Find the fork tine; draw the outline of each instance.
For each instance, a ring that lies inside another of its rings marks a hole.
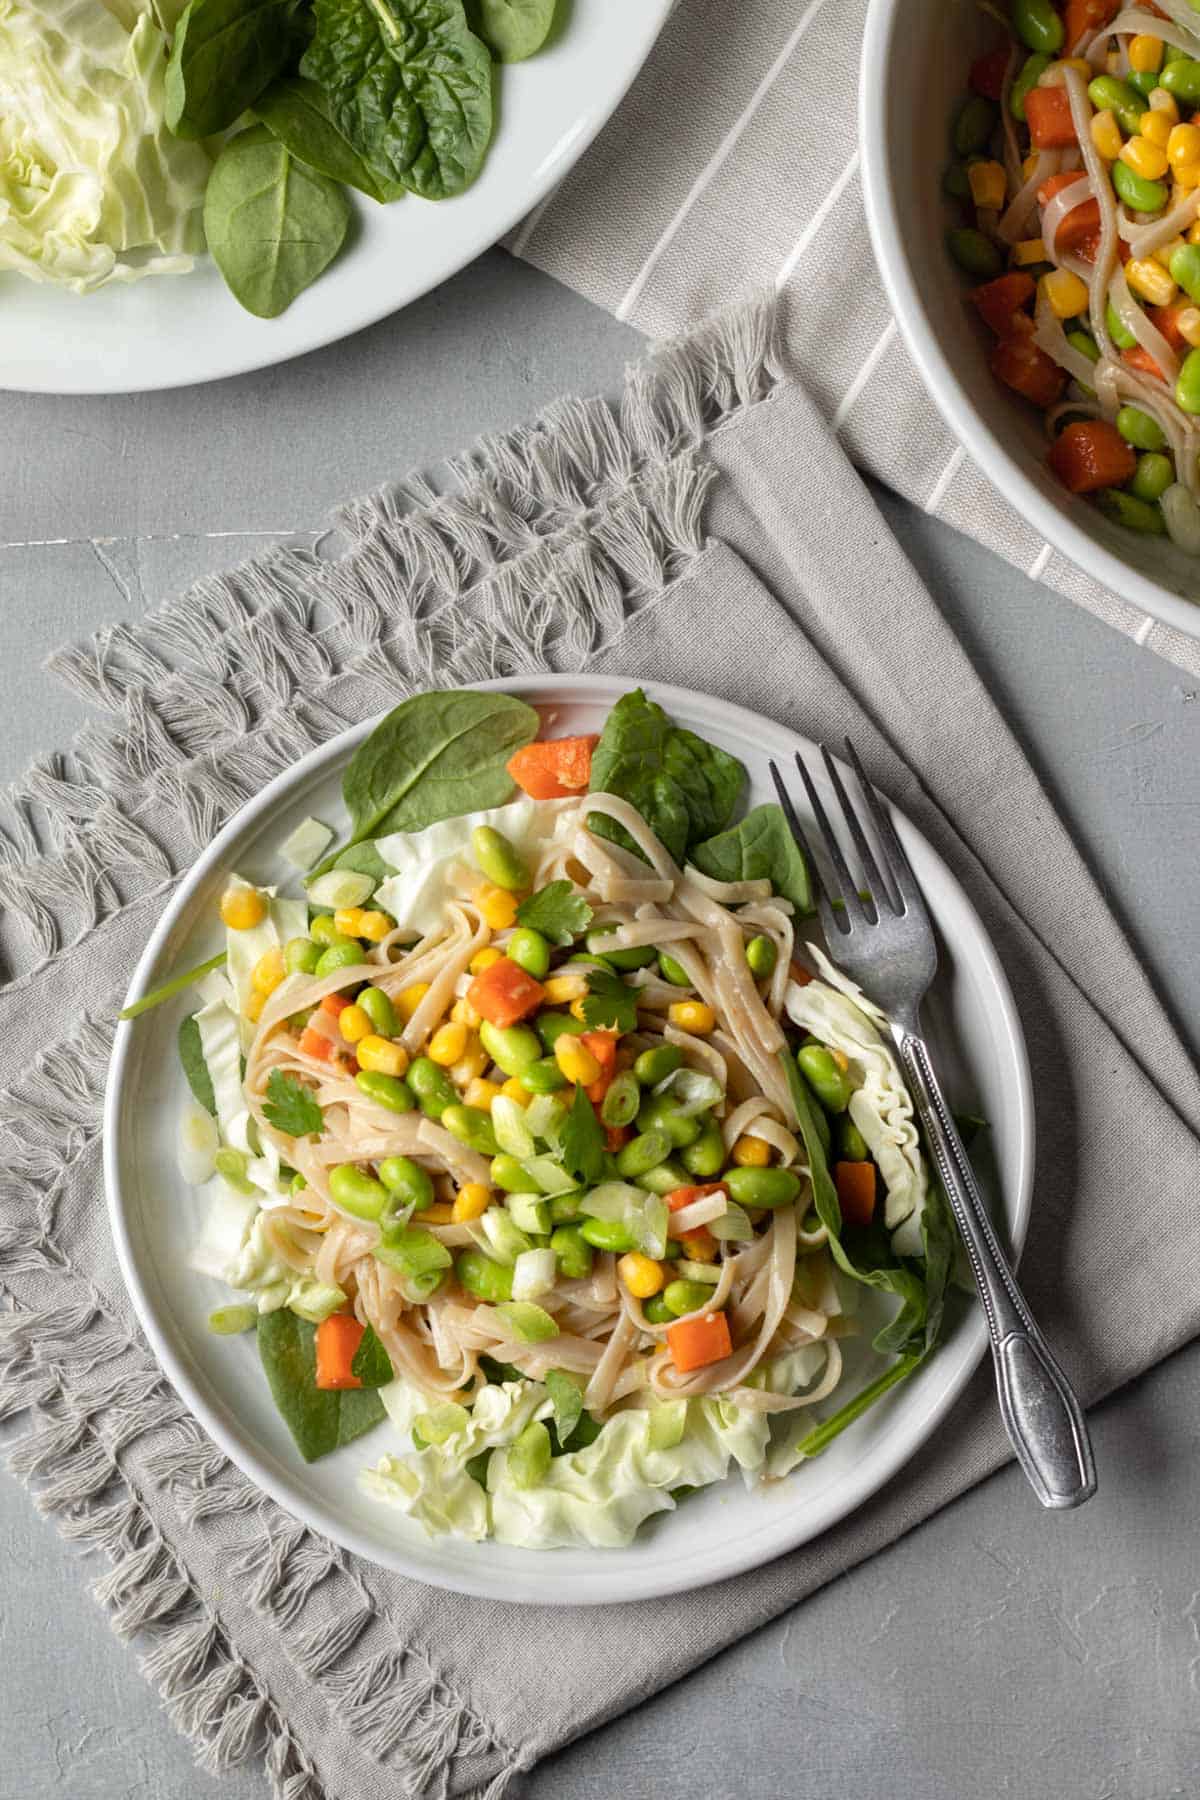
[[[846,930],[854,922],[867,923],[866,913],[859,898],[856,885],[837,837],[832,829],[823,804],[801,756],[798,752],[794,758],[828,854],[841,884],[841,899],[845,910],[846,926],[838,929]]]
[[[770,761],[768,765],[784,815],[794,838],[802,851],[817,890],[819,901],[824,909],[829,907],[829,897],[817,863],[794,808],[791,798],[774,761]]]
[[[852,741],[847,737],[844,741],[847,754],[877,830],[888,866],[888,873],[904,910],[927,916],[922,894],[911,864],[893,824],[890,813],[867,776]]]
[[[837,765],[827,747],[821,745],[826,771],[841,808],[844,819],[856,846],[866,881],[874,902],[877,915],[885,908],[898,914],[901,909],[893,898],[890,887],[884,879],[857,812],[845,788]]]

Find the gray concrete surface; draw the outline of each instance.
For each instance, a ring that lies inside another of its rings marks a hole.
[[[543,1765],[526,1784],[528,1800],[708,1800],[736,1794],[751,1800],[1177,1800],[1200,1788],[1200,1559],[1194,1549],[1194,1461],[1200,1433],[1200,1353],[1193,1346],[1102,1409],[1094,1422],[1102,1493],[1081,1515],[1043,1516],[1011,1470],[667,1693]],[[478,432],[516,423],[562,390],[615,392],[635,335],[497,252],[397,319],[284,368],[206,389],[99,401],[6,396],[0,446],[0,780],[69,737],[84,709],[36,665],[58,643],[142,610],[201,573],[230,565],[267,537],[316,534],[333,502],[462,447]],[[1200,818],[1200,695],[1187,679],[940,526],[883,496],[887,516],[951,618],[1095,867],[1195,1047],[1200,1047],[1195,870]],[[217,1791],[227,1800],[264,1800],[266,1784],[248,1768],[213,1783],[200,1773],[85,1588],[85,1572],[13,1478],[0,1475],[0,1793],[36,1800],[170,1800]]]

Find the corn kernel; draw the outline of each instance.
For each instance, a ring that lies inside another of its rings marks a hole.
[[[711,1263],[715,1261],[717,1247],[715,1238],[704,1226],[690,1233],[686,1233],[678,1240],[686,1258],[691,1261]]]
[[[446,1068],[459,1061],[466,1051],[468,1040],[468,1033],[465,1025],[451,1022],[443,1025],[434,1033],[427,1047],[426,1055],[436,1064]]]
[[[445,1202],[437,1202],[423,1209],[419,1216],[422,1225],[446,1225],[454,1222],[453,1215],[453,1205]]]
[[[479,974],[503,959],[503,952],[491,945],[478,951],[468,964],[471,975]]]
[[[1004,205],[1006,190],[1006,178],[1003,166],[996,161],[982,161],[969,165],[967,172],[973,201],[977,208],[1000,210]]]
[[[1115,161],[1120,154],[1123,141],[1122,135],[1114,114],[1110,109],[1104,109],[1094,114],[1090,126],[1093,143],[1098,153],[1108,161]]]
[[[1018,267],[1041,263],[1049,260],[1044,241],[1041,237],[1018,241],[1013,247],[1013,263]]]
[[[1174,178],[1177,189],[1181,191],[1181,197],[1186,198],[1189,193],[1200,185],[1200,162],[1177,166],[1174,171]]]
[[[490,1202],[490,1192],[486,1185],[479,1183],[467,1183],[458,1192],[451,1208],[452,1223],[465,1223],[479,1218],[487,1209]]]
[[[374,943],[381,942],[395,927],[395,922],[388,914],[380,910],[367,910],[362,913],[359,924],[358,936]]]
[[[350,907],[334,910],[334,927],[341,935],[353,938],[360,938],[364,935],[361,929],[361,923],[365,916],[362,907]]]
[[[480,1076],[470,1081],[464,1094],[464,1100],[466,1104],[481,1110],[490,1112],[493,1100],[501,1091],[500,1086]]]
[[[429,983],[415,983],[402,991],[397,997],[394,1004],[402,1019],[406,1022],[410,1021],[429,991]]]
[[[230,886],[222,896],[219,907],[221,920],[229,929],[241,931],[254,928],[263,922],[267,914],[267,902],[265,896],[256,889],[248,886]]]
[[[451,1008],[449,1017],[452,1022],[461,1024],[471,1029],[477,1028],[480,1023],[480,1016],[468,1000],[463,997],[455,1001]]]
[[[829,1052],[837,1067],[845,1074],[849,1068],[849,1058],[843,1051],[835,1047],[831,1047]]]
[[[530,1094],[517,1077],[508,1077],[498,1091],[503,1095],[514,1100],[520,1105],[524,1106],[528,1104],[530,1098]]]
[[[1200,309],[1194,306],[1180,308],[1176,316],[1176,327],[1190,347],[1200,347]]]
[[[770,1147],[764,1139],[744,1134],[733,1145],[731,1154],[734,1164],[743,1167],[766,1167],[770,1159]]]
[[[1185,246],[1186,241],[1182,235],[1178,235],[1152,252],[1153,259],[1169,270],[1171,256],[1180,248]]]
[[[490,1057],[475,1032],[468,1032],[467,1043],[462,1056],[449,1069],[450,1078],[458,1087],[465,1087],[470,1083],[483,1075],[490,1062]]]
[[[1028,182],[1037,171],[1039,163],[1039,152],[1034,152],[1024,160],[1021,166],[1021,170],[1023,181]]]
[[[580,998],[571,1002],[569,1009],[570,1015],[579,1023],[586,1024],[585,1009],[585,1000]]]
[[[588,990],[586,977],[579,974],[565,974],[550,977],[544,984],[545,1000],[552,1005],[561,1005],[586,996]]]
[[[407,1053],[400,1044],[370,1033],[357,1043],[357,1057],[361,1070],[383,1073],[395,1077],[403,1077],[407,1072],[409,1061]]]
[[[1179,108],[1174,96],[1168,91],[1161,87],[1155,87],[1148,97],[1148,107],[1156,113],[1161,113],[1174,123],[1179,120]]]
[[[282,951],[277,945],[265,952],[254,965],[251,978],[253,989],[265,996],[273,992],[282,982],[286,973]]]
[[[1067,69],[1073,69],[1087,81],[1091,80],[1095,73],[1086,59],[1069,57],[1051,62],[1041,74],[1037,86],[1051,88],[1065,86],[1065,77]]]
[[[1139,122],[1139,132],[1141,136],[1161,148],[1166,150],[1173,127],[1172,122],[1164,112],[1148,110],[1141,115]]]
[[[509,929],[514,925],[519,902],[515,894],[496,886],[483,886],[473,895],[474,902],[486,924],[494,931]]]
[[[1166,146],[1169,162],[1174,170],[1200,163],[1200,127],[1190,124],[1177,124],[1171,129]]]
[[[244,1009],[244,1016],[250,1021],[255,1023],[259,1020],[268,996],[260,991],[254,991],[250,996]]]
[[[700,1001],[689,1000],[674,1003],[668,1007],[668,1020],[676,1028],[697,1036],[706,1036],[712,1033],[716,1025],[716,1014],[710,1006]]]
[[[1060,319],[1074,318],[1088,309],[1090,295],[1087,286],[1080,278],[1069,271],[1058,269],[1042,277],[1039,286],[1056,317]]]
[[[560,1070],[567,1080],[577,1085],[588,1086],[600,1079],[602,1071],[600,1062],[579,1038],[564,1034],[557,1039],[554,1051],[556,1061]]]
[[[1125,266],[1126,280],[1131,290],[1152,305],[1166,305],[1173,299],[1177,291],[1176,284],[1166,269],[1152,258],[1144,259],[1133,258]]]
[[[618,1271],[625,1286],[632,1296],[639,1299],[649,1298],[660,1292],[665,1283],[665,1272],[661,1264],[638,1252],[630,1252],[620,1258],[617,1265]]]
[[[1147,180],[1160,180],[1166,173],[1169,165],[1166,150],[1139,134],[1128,139],[1121,148],[1120,159],[1139,176]]]
[[[1131,38],[1128,47],[1128,54],[1131,68],[1140,73],[1156,72],[1162,65],[1164,50],[1164,44],[1161,38],[1148,33],[1139,33]]]
[[[338,1017],[338,1027],[341,1035],[348,1043],[357,1043],[373,1034],[373,1026],[368,1014],[358,1005],[352,1004],[343,1008]]]
[[[1188,242],[1194,244],[1200,244],[1200,220],[1198,220],[1191,226],[1190,226],[1186,235]]]

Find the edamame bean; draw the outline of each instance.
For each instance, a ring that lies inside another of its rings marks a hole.
[[[1124,323],[1115,310],[1111,302],[1106,302],[1106,327],[1118,349],[1132,348],[1138,341],[1135,335]]]
[[[1118,198],[1133,210],[1150,213],[1159,211],[1167,204],[1168,190],[1164,182],[1149,180],[1139,175],[1123,160],[1119,159],[1110,166],[1111,179]]]
[[[478,826],[472,832],[472,845],[477,863],[484,876],[496,886],[514,892],[531,886],[531,875],[527,861],[506,836],[492,827]]]
[[[666,1160],[637,1178],[637,1185],[653,1193],[665,1195],[689,1184],[689,1176],[681,1164],[672,1160]]]
[[[490,1183],[510,1193],[538,1193],[537,1184],[524,1168],[518,1159],[511,1155],[501,1153],[493,1158],[490,1167]]]
[[[1062,49],[1066,37],[1062,17],[1050,0],[1012,0],[1010,15],[1015,33],[1030,49],[1054,56]]]
[[[981,151],[986,147],[996,123],[997,109],[994,102],[981,95],[971,95],[963,103],[956,116],[952,134],[954,152],[960,157]]]
[[[600,1109],[601,1123],[613,1129],[621,1129],[632,1123],[638,1112],[641,1092],[636,1078],[631,1071],[626,1070],[615,1076],[609,1085],[602,1099]]]
[[[671,1140],[665,1130],[653,1129],[637,1136],[621,1149],[616,1158],[618,1174],[623,1179],[631,1180],[643,1175],[667,1160],[671,1150]]]
[[[352,1164],[334,1166],[329,1172],[329,1185],[332,1196],[340,1208],[358,1218],[371,1221],[378,1220],[388,1205],[389,1199],[388,1190],[383,1184]]]
[[[1120,435],[1135,448],[1148,451],[1162,450],[1166,442],[1165,434],[1155,419],[1136,405],[1124,405],[1117,413],[1115,422]]]
[[[1185,244],[1178,247],[1172,254],[1169,260],[1170,274],[1192,301],[1200,300],[1200,245]]]
[[[333,912],[319,912],[312,917],[309,927],[309,935],[314,942],[325,947],[334,942],[346,941],[344,935],[337,929]]]
[[[675,1317],[661,1293],[651,1297],[643,1302],[643,1313],[648,1322],[655,1324],[668,1324]]]
[[[838,1151],[841,1158],[850,1161],[864,1161],[869,1159],[869,1148],[861,1132],[847,1113],[840,1115],[836,1123],[836,1135]]]
[[[1189,107],[1200,106],[1200,62],[1185,55],[1166,62],[1159,73],[1159,84],[1169,93]]]
[[[314,974],[322,952],[320,946],[307,937],[297,937],[288,941],[284,950],[285,967],[289,973]]]
[[[1003,269],[1003,258],[994,243],[977,229],[964,227],[951,230],[946,235],[946,243],[952,257],[964,272],[979,279],[995,278]]]
[[[732,1198],[745,1207],[774,1209],[793,1204],[800,1190],[800,1178],[793,1170],[780,1167],[755,1168],[751,1167],[736,1167],[729,1170],[723,1179]]]
[[[426,1169],[406,1156],[395,1155],[384,1158],[378,1165],[379,1178],[392,1198],[393,1210],[410,1205],[418,1212],[433,1204],[434,1190],[432,1178]]]
[[[1010,90],[1009,107],[1012,116],[1022,123],[1026,123],[1026,98],[1031,89],[1036,86],[1041,75],[1049,65],[1051,58],[1043,52],[1033,52],[1027,58],[1014,80]]]
[[[689,1173],[702,1179],[708,1179],[718,1174],[724,1166],[726,1159],[725,1143],[721,1129],[716,1120],[710,1120],[703,1128],[701,1134],[695,1142],[681,1151],[680,1160]]]
[[[968,201],[971,196],[967,162],[954,161],[947,165],[943,175],[942,184],[943,190],[949,198],[960,201]]]
[[[566,1079],[553,1055],[541,1058],[523,1067],[519,1078],[522,1085],[531,1095],[542,1095],[557,1092],[566,1085]]]
[[[292,1175],[289,1186],[289,1191],[292,1196],[295,1196],[302,1192],[308,1185],[306,1178],[301,1173],[297,1172]]]
[[[1066,332],[1067,343],[1094,364],[1099,360],[1100,352],[1095,340],[1090,333],[1077,326]]]
[[[455,1272],[460,1285],[473,1295],[486,1303],[495,1304],[512,1299],[513,1269],[494,1260],[478,1249],[461,1252],[455,1263]]]
[[[587,1030],[587,1026],[567,1013],[546,1011],[538,1014],[534,1021],[534,1026],[546,1051],[553,1052],[559,1037],[565,1035],[581,1035]]]
[[[637,1058],[633,1066],[633,1071],[638,1081],[644,1086],[652,1087],[664,1080],[682,1066],[684,1060],[682,1051],[677,1045],[664,1043],[642,1052]]]
[[[481,1042],[490,1059],[509,1077],[520,1077],[527,1066],[542,1057],[543,1048],[536,1033],[525,1026],[498,1027],[485,1020],[479,1028]]]
[[[577,1225],[564,1225],[557,1228],[551,1233],[549,1246],[554,1252],[563,1276],[569,1279],[582,1279],[590,1275],[593,1263],[593,1250]]]
[[[355,941],[348,940],[328,946],[321,954],[314,971],[315,976],[322,977],[344,968],[362,964],[365,954],[362,946]]]
[[[675,1318],[710,1307],[714,1289],[709,1284],[680,1279],[668,1283],[662,1294],[662,1299],[665,1306]]]
[[[382,990],[372,985],[363,988],[355,1001],[368,1015],[376,1034],[388,1038],[398,1036],[399,1023],[388,995]]]
[[[548,1200],[551,1220],[554,1226],[577,1222],[580,1217],[579,1206],[582,1196],[582,1190],[576,1190],[569,1193],[551,1196]]]
[[[830,1051],[822,1045],[805,1045],[796,1053],[798,1067],[815,1094],[829,1112],[841,1113],[848,1103],[853,1087],[848,1075],[841,1069]]]
[[[427,1057],[419,1057],[411,1065],[407,1074],[407,1081],[423,1113],[434,1120],[440,1120],[445,1109],[459,1099],[458,1091],[444,1070]]]
[[[695,1117],[684,1115],[669,1094],[651,1094],[643,1101],[637,1116],[638,1129],[643,1132],[658,1131],[665,1133],[671,1146],[679,1150],[697,1141],[703,1128],[701,1121]]]
[[[1100,510],[1110,519],[1128,529],[1143,535],[1164,535],[1166,531],[1165,519],[1159,506],[1150,504],[1123,490],[1108,488],[1096,493],[1095,498]],[[1200,411],[1200,398],[1196,407]]]
[[[1147,502],[1157,502],[1175,480],[1173,461],[1168,455],[1156,452],[1147,452],[1139,455],[1135,472],[1130,482],[1130,492],[1136,497]]]
[[[440,1123],[456,1140],[481,1155],[492,1157],[498,1154],[499,1148],[490,1116],[484,1109],[459,1103],[447,1105],[441,1115]]]
[[[1146,110],[1140,94],[1116,77],[1106,74],[1095,77],[1089,84],[1088,95],[1094,107],[1099,111],[1107,110],[1112,111],[1125,134],[1137,134],[1142,113]]]
[[[1142,98],[1144,102],[1148,102],[1150,94],[1159,83],[1159,75],[1157,71],[1130,71],[1123,78]]]
[[[767,980],[774,972],[778,957],[778,949],[773,939],[765,935],[758,935],[751,939],[746,946],[745,954],[747,963],[756,980]]]
[[[631,1231],[623,1222],[588,1217],[578,1229],[583,1240],[594,1248],[619,1254],[624,1254],[636,1248],[636,1241]]]
[[[1184,360],[1177,379],[1175,391],[1176,401],[1182,409],[1190,414],[1200,413],[1200,350],[1191,349]]]
[[[412,1111],[417,1103],[412,1090],[404,1080],[376,1071],[360,1070],[355,1077],[356,1085],[367,1097],[394,1113],[401,1114]]]
[[[670,984],[681,987],[689,987],[691,983],[690,978],[685,970],[675,959],[664,952],[660,952],[658,958],[659,970],[663,979]]]
[[[536,980],[543,980],[550,969],[551,947],[546,938],[539,932],[531,928],[522,926],[513,931],[505,947],[505,955]]]
[[[629,970],[647,966],[655,960],[658,953],[652,945],[623,949],[605,949],[603,941],[617,930],[617,924],[608,921],[593,928],[587,936],[586,943],[587,950],[602,961],[619,970]]]

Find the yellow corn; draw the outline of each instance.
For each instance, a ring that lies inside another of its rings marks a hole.
[[[660,1292],[665,1283],[665,1272],[661,1264],[638,1252],[630,1252],[620,1258],[617,1267],[623,1283],[632,1296],[641,1299],[649,1298]]]
[[[1093,77],[1095,72],[1084,58],[1063,58],[1049,64],[1037,80],[1040,87],[1061,87],[1065,85],[1065,74],[1068,69],[1073,69],[1089,82]]]
[[[425,1052],[432,1061],[442,1067],[449,1067],[463,1056],[467,1047],[468,1033],[465,1025],[451,1022],[443,1025],[434,1033]]]
[[[409,1062],[408,1054],[400,1044],[370,1033],[357,1043],[357,1057],[360,1069],[400,1077],[406,1074]]]
[[[1179,111],[1177,102],[1172,94],[1161,87],[1155,87],[1148,97],[1148,107],[1156,113],[1161,113],[1174,123],[1179,120]]]
[[[600,1062],[579,1038],[564,1034],[557,1039],[554,1052],[559,1069],[567,1080],[577,1085],[589,1086],[599,1079],[602,1071]]]
[[[1166,150],[1173,127],[1172,122],[1163,111],[1148,110],[1141,115],[1139,122],[1139,131],[1140,135],[1162,149]]]
[[[434,1225],[445,1225],[453,1222],[453,1205],[445,1202],[437,1202],[423,1209],[420,1214],[421,1224]]]
[[[545,1000],[552,1005],[561,1005],[584,997],[588,990],[586,978],[580,974],[565,974],[550,977],[544,984]]]
[[[260,991],[254,991],[250,996],[244,1009],[244,1016],[250,1021],[255,1023],[259,1020],[268,996]]]
[[[452,1022],[461,1024],[469,1028],[477,1028],[480,1022],[480,1016],[468,1000],[460,997],[451,1008],[449,1016]]]
[[[835,1047],[830,1047],[829,1053],[837,1066],[844,1073],[848,1071],[849,1065],[849,1059],[843,1051]]]
[[[265,896],[253,887],[230,886],[223,894],[220,903],[220,916],[224,924],[230,929],[238,931],[252,929],[262,923],[267,914],[267,902]]]
[[[501,1091],[500,1086],[480,1076],[470,1081],[464,1094],[464,1100],[467,1105],[490,1112],[493,1100]]]
[[[716,1014],[710,1006],[700,1001],[687,1000],[671,1004],[668,1009],[668,1018],[672,1025],[693,1035],[708,1036],[716,1027]]]
[[[361,929],[361,923],[365,916],[362,907],[338,908],[334,914],[334,927],[342,935],[353,938],[361,938],[364,934]]]
[[[462,1056],[448,1069],[451,1078],[458,1087],[464,1087],[481,1076],[489,1065],[490,1059],[475,1032],[468,1032],[466,1046]]]
[[[1178,235],[1152,252],[1153,259],[1169,270],[1171,256],[1180,248],[1185,246],[1186,241],[1182,235]]]
[[[337,1021],[339,1030],[343,1038],[350,1043],[357,1043],[373,1034],[374,1029],[368,1014],[358,1005],[352,1004],[341,1009]]]
[[[585,1011],[584,1013],[585,1001],[582,997],[571,1002],[569,1009],[568,1009],[572,1017],[581,1023],[586,1024]]]
[[[705,1226],[693,1232],[685,1234],[678,1240],[686,1258],[691,1261],[711,1263],[716,1261],[717,1242]],[[754,1209],[748,1209],[752,1217]]]
[[[1024,160],[1021,166],[1021,170],[1023,181],[1029,181],[1037,170],[1039,153],[1035,152]]]
[[[283,980],[286,973],[282,950],[276,946],[268,950],[258,960],[253,969],[251,978],[253,989],[265,996],[273,992]]]
[[[429,990],[429,983],[415,983],[401,992],[393,1003],[405,1023],[411,1020]]]
[[[763,1167],[768,1165],[770,1158],[770,1147],[766,1141],[760,1138],[744,1134],[734,1143],[731,1154],[734,1164],[743,1167]]]
[[[1013,261],[1015,266],[1021,267],[1048,261],[1044,240],[1040,237],[1018,241],[1013,247]]]
[[[490,1202],[490,1192],[486,1185],[479,1183],[468,1183],[459,1190],[452,1205],[451,1216],[453,1223],[465,1223],[479,1218],[487,1209]]]
[[[1200,347],[1200,309],[1194,306],[1189,306],[1180,309],[1176,316],[1176,327],[1190,347]]]
[[[474,901],[486,924],[494,931],[504,930],[514,926],[519,902],[515,894],[496,886],[484,886],[475,892]]]
[[[1154,305],[1166,305],[1173,299],[1177,291],[1176,284],[1166,269],[1152,258],[1142,259],[1130,259],[1125,266],[1125,274],[1128,285],[1137,295]]]
[[[517,1077],[508,1077],[498,1091],[505,1096],[516,1101],[520,1106],[528,1105],[530,1094]]]
[[[1200,163],[1200,127],[1190,124],[1176,124],[1170,131],[1166,147],[1169,161],[1174,170]]]
[[[1177,166],[1174,171],[1175,191],[1173,198],[1186,198],[1189,193],[1200,185],[1200,162]]]
[[[1120,153],[1123,141],[1122,135],[1114,114],[1110,109],[1104,109],[1094,114],[1090,126],[1093,143],[1098,153],[1108,161],[1115,161]]]
[[[1161,67],[1164,53],[1164,44],[1162,38],[1143,32],[1132,37],[1128,46],[1129,61],[1132,69],[1140,73],[1155,72]]]
[[[1166,150],[1139,134],[1128,139],[1121,148],[1120,159],[1138,175],[1147,180],[1160,180],[1166,173],[1169,165]]]
[[[1043,276],[1038,284],[1057,319],[1074,318],[1088,309],[1090,295],[1087,286],[1080,278],[1069,271],[1060,269]]]
[[[503,952],[491,945],[478,951],[469,963],[469,969],[472,976],[480,974],[493,965],[503,959]]]
[[[380,943],[395,927],[395,921],[386,913],[380,910],[367,910],[362,913],[357,935],[371,942]]]
[[[967,172],[973,201],[977,208],[999,210],[1003,208],[1006,191],[1006,178],[1003,166],[996,161],[983,161],[969,165]]]

